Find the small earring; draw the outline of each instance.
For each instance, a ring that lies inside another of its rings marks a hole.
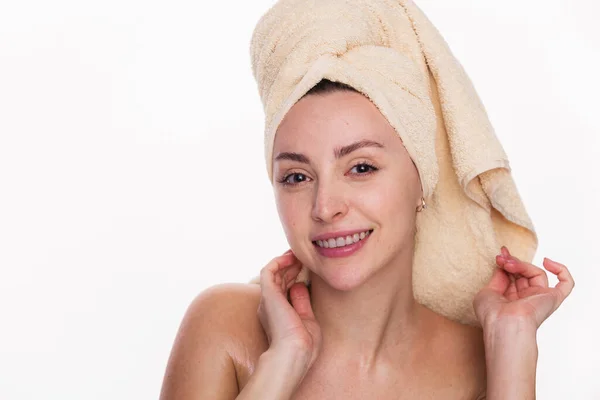
[[[422,204],[418,206],[416,210],[417,212],[421,212],[423,210],[427,208],[424,198],[422,196]]]

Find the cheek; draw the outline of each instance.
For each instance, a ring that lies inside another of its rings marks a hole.
[[[303,200],[303,196],[297,193],[276,193],[275,198],[277,208],[279,217],[286,236],[290,242],[293,241],[293,236],[300,234],[299,231],[303,230],[308,216],[309,218],[311,214],[307,214],[305,201]]]
[[[380,214],[396,214],[405,209],[408,200],[406,190],[403,184],[394,179],[385,179],[377,182],[369,188],[361,188],[353,197],[356,201],[357,206],[358,204],[372,212],[376,212]]]
[[[409,229],[414,219],[414,214],[416,210],[414,190],[411,189],[411,185],[401,177],[397,176],[391,177],[379,182],[369,190],[363,190],[360,194],[355,197],[355,204],[373,217],[377,222],[388,225],[386,230],[391,230],[399,232]]]

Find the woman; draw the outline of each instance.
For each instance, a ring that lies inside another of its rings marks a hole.
[[[260,285],[228,284],[207,289],[193,302],[184,318],[168,364],[161,399],[316,399],[331,398],[382,399],[524,399],[535,398],[536,330],[572,291],[573,280],[565,266],[545,258],[543,266],[559,278],[558,286],[549,288],[545,270],[512,256],[506,247],[498,248],[489,280],[470,298],[477,325],[462,324],[418,301],[414,283],[418,236],[423,227],[418,218],[429,210],[424,199],[437,200],[442,189],[431,190],[424,162],[407,134],[391,123],[393,116],[366,86],[337,83],[321,77],[307,92],[290,90],[275,107],[271,102],[278,97],[272,86],[283,85],[282,68],[273,68],[274,78],[261,93],[267,109],[267,129],[274,129],[267,159],[279,215],[291,250],[274,259],[261,270]],[[430,87],[436,114],[442,115],[435,87]],[[348,3],[334,0],[320,3],[342,7]],[[259,74],[262,67],[254,69],[259,82],[269,81]],[[309,77],[313,64],[297,74]],[[308,272],[310,286],[297,276]],[[294,0],[284,0],[282,8],[295,6]],[[286,46],[286,42],[277,46],[267,56]],[[414,87],[410,96],[418,96],[420,87]],[[300,100],[289,101],[294,92]],[[416,115],[421,111],[414,107],[409,110]],[[336,59],[344,54],[334,51]]]

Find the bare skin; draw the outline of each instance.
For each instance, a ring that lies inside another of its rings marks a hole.
[[[167,371],[163,399],[207,398],[216,399],[236,398],[251,399],[371,398],[386,399],[475,399],[485,391],[485,355],[481,330],[451,322],[417,303],[412,292],[412,263],[416,209],[421,202],[422,190],[418,172],[394,128],[372,103],[360,93],[340,91],[321,95],[309,95],[293,106],[279,126],[274,145],[274,193],[279,214],[292,253],[280,257],[261,270],[261,286],[232,286],[203,293],[192,306],[183,324]],[[350,257],[332,258],[319,254],[314,237],[327,233],[371,229],[367,244]],[[312,280],[310,299],[304,284],[292,284],[302,265],[310,268]],[[285,300],[288,289],[293,307]]]
[[[423,307],[421,332],[412,343],[414,350],[406,359],[390,360],[389,364],[375,370],[364,370],[354,361],[352,355],[323,351],[291,399],[327,399],[331,398],[358,399],[372,398],[383,399],[478,399],[485,390],[485,359],[481,329],[465,326],[446,319]],[[246,385],[257,366],[260,357],[269,347],[268,340],[256,313],[260,300],[260,286],[253,284],[225,284],[214,287],[203,293],[192,303],[182,324],[167,371],[161,399],[191,399],[196,398],[235,399]],[[169,376],[177,376],[178,380],[170,380]]]
[[[265,400],[346,398],[409,399],[534,399],[537,355],[536,330],[546,318],[556,310],[575,285],[566,266],[546,259],[543,266],[558,277],[559,285],[550,289],[545,271],[513,257],[505,247],[495,259],[498,266],[489,283],[474,299],[475,312],[483,329],[464,326],[437,315],[415,301],[412,290],[415,215],[422,196],[419,174],[395,131],[369,100],[360,94],[346,91],[307,96],[292,107],[279,127],[274,146],[274,192],[279,215],[291,250],[269,262],[261,271],[260,285],[224,284],[205,291],[192,303],[181,325],[166,372],[161,399],[258,399]],[[320,249],[316,239],[324,234],[350,231],[371,231],[361,249],[347,256],[333,257]],[[310,270],[311,290],[295,280],[303,266]]]

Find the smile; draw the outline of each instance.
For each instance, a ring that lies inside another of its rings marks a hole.
[[[333,238],[330,238],[326,240],[319,240],[312,242],[319,247],[324,248],[335,248],[348,246],[358,242],[369,236],[372,230],[367,230],[362,232],[351,235]]]

